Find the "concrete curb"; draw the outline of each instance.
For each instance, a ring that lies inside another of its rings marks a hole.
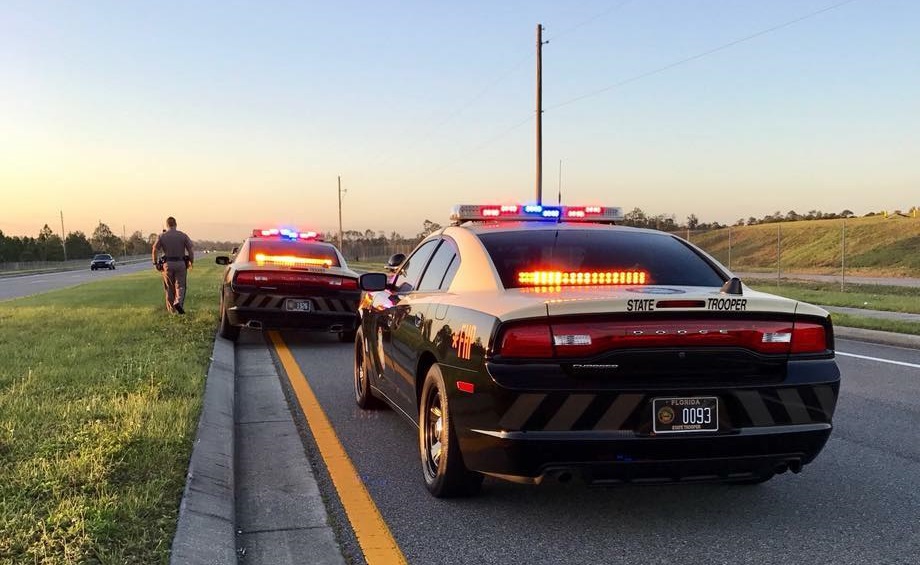
[[[848,327],[834,326],[834,334],[836,338],[850,339],[885,345],[889,345],[908,348],[920,349],[920,336],[915,335]]]
[[[235,350],[233,342],[216,336],[210,367],[208,371],[201,414],[187,474],[186,486],[180,505],[177,530],[173,540],[170,560],[170,564],[236,564],[234,448],[235,366]]]

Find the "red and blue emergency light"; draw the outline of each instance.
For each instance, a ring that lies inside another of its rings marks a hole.
[[[252,237],[257,237],[264,238],[273,237],[281,239],[298,240],[307,240],[322,241],[321,235],[314,231],[303,232],[287,228],[272,228],[270,229],[254,229],[252,232]]]
[[[455,223],[470,221],[557,221],[576,222],[613,223],[623,220],[623,213],[621,207],[581,206],[552,206],[536,204],[527,205],[458,205],[454,207],[451,216],[451,221]]]

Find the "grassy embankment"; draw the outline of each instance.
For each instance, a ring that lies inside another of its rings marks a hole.
[[[840,285],[836,283],[784,281],[778,286],[775,280],[765,279],[751,279],[744,282],[755,289],[819,305],[859,308],[896,312],[920,314],[920,288],[876,285],[849,284],[845,285],[845,291],[840,291]],[[888,320],[838,313],[832,313],[835,325],[920,335],[920,323],[906,321]]]
[[[166,563],[201,402],[201,396],[217,321],[217,283],[220,270],[216,265],[201,265],[190,271],[186,316],[166,315],[161,281],[153,271],[127,275],[41,295],[0,303],[0,455],[0,562],[71,563]]]
[[[776,272],[777,228],[781,231],[781,272],[809,273],[839,275],[841,271],[841,260],[843,219],[790,222],[736,227],[731,227],[731,269],[738,272]],[[920,218],[890,217],[875,216],[846,219],[846,274],[851,275],[880,276],[920,276]],[[691,235],[691,242],[701,247],[721,262],[728,265],[728,228]]]

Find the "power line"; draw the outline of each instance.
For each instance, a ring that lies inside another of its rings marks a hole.
[[[566,106],[590,97],[596,96],[606,92],[663,72],[684,64],[694,61],[773,32],[782,29],[856,1],[857,0],[844,0],[821,9],[746,36],[679,60],[658,68],[645,72],[623,80],[606,87],[589,92],[551,106],[546,109],[551,110]]]
[[[446,162],[432,170],[430,174],[439,172],[465,159],[471,155],[476,153],[495,142],[527,124],[535,118],[534,114],[530,114],[525,118],[513,124],[509,127],[501,131],[480,144],[472,148],[456,159]]]
[[[424,134],[409,146],[406,151],[411,151],[430,138],[446,124],[461,114],[484,96],[491,90],[506,79],[534,56],[531,52],[517,61],[498,76],[491,81],[470,98],[450,112],[431,127],[426,129]],[[391,153],[376,164],[373,168],[379,168],[393,159],[397,153]]]
[[[586,25],[623,7],[633,0],[623,0],[618,4],[616,4],[607,9],[587,18],[574,26],[567,28],[546,40],[548,42],[555,40],[576,30]]]

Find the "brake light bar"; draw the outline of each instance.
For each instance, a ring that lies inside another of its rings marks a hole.
[[[525,271],[518,273],[518,283],[527,286],[580,286],[595,285],[646,284],[647,273],[640,271],[573,271],[569,272],[561,271]]]
[[[556,221],[610,223],[623,220],[623,209],[618,207],[584,206],[552,206],[537,204],[523,205],[458,205],[453,208],[450,220],[455,223],[470,221]]]
[[[497,354],[504,358],[580,358],[591,357],[615,350],[631,348],[704,347],[730,347],[743,348],[763,354],[800,354],[823,353],[828,349],[826,329],[820,323],[743,320],[675,320],[552,322],[543,320],[509,324],[501,333]]]
[[[239,271],[234,278],[233,284],[239,286],[253,286],[263,288],[269,288],[287,291],[295,291],[307,288],[320,288],[336,290],[358,290],[357,279],[346,277],[331,276],[324,274],[318,274],[287,271],[251,270],[249,271]]]
[[[305,266],[322,267],[327,268],[332,266],[332,259],[325,259],[295,256],[291,255],[270,255],[259,253],[254,258],[256,263],[261,266],[267,264],[290,266]]]

